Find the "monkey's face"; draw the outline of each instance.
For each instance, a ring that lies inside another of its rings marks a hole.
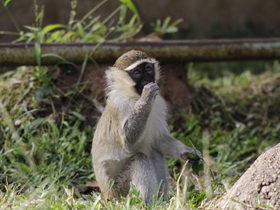
[[[134,68],[128,71],[128,73],[132,79],[136,82],[135,88],[138,94],[141,95],[143,90],[144,86],[148,84],[148,83],[155,82],[155,68],[153,63],[145,62],[142,63],[138,65]]]

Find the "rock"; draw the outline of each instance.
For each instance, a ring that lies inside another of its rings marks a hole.
[[[262,154],[250,167],[233,186],[227,193],[214,203],[216,204],[210,208],[213,209],[260,209],[257,207],[271,207],[274,209],[280,209],[280,143]]]

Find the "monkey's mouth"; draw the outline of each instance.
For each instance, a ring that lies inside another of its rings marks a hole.
[[[143,87],[150,83],[152,83],[152,81],[146,81],[148,82],[143,82]]]
[[[135,87],[136,90],[139,95],[142,95],[143,90],[146,85],[152,82],[153,81],[146,81],[148,82],[144,82],[140,84],[139,83],[139,87],[138,85],[136,86]]]

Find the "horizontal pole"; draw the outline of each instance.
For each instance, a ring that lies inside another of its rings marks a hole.
[[[106,42],[101,44],[100,46],[96,43],[60,43],[42,44],[40,45],[41,53],[41,65],[54,65],[62,62],[63,59],[76,64],[82,64],[87,54],[98,63],[112,63],[122,54],[132,49],[135,49],[143,51],[156,58],[162,63],[166,63],[190,61],[220,61],[255,60],[280,59],[280,38],[274,38],[272,39],[242,39],[220,40],[184,40],[169,41],[147,42],[127,42],[123,43],[115,42]],[[18,43],[14,44],[6,43],[0,43],[0,66],[5,66],[38,65],[35,54],[35,43]]]

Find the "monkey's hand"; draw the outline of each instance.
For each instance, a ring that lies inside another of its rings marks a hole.
[[[149,101],[153,99],[157,96],[159,88],[157,84],[156,83],[152,83],[152,82],[144,86],[143,91],[141,97],[142,99],[143,97],[144,101],[148,101],[147,100]]]
[[[195,163],[199,162],[202,156],[202,153],[200,151],[192,149],[192,148],[186,146],[186,150],[182,155],[181,153],[181,157],[183,160],[187,160],[191,163]]]

